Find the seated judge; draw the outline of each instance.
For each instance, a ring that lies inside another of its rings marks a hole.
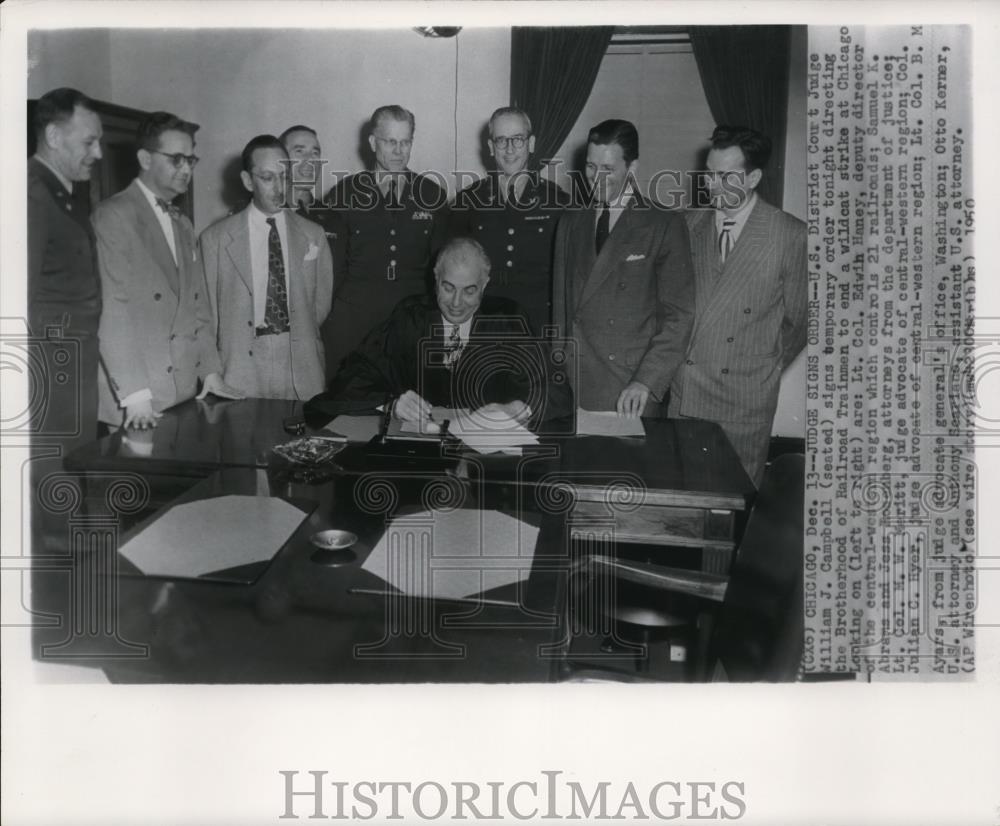
[[[470,237],[453,238],[441,251],[436,262],[434,295],[418,294],[400,300],[386,321],[371,331],[356,350],[346,357],[327,392],[310,400],[305,409],[310,417],[371,409],[390,398],[396,418],[411,422],[429,422],[432,406],[486,410],[491,414],[505,414],[531,428],[546,420],[572,416],[573,406],[569,383],[550,357],[551,344],[532,336],[523,310],[511,299],[485,295],[492,265],[481,245]]]

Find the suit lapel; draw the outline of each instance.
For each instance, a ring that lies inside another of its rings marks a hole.
[[[132,182],[130,194],[135,203],[140,236],[158,267],[167,285],[175,295],[179,295],[178,268],[157,217],[137,182]],[[175,231],[174,240],[179,255],[178,237],[179,233]]]
[[[229,230],[229,240],[226,246],[227,253],[236,271],[244,283],[250,295],[253,296],[253,283],[250,253],[250,243],[248,219],[246,210],[238,214],[238,220],[234,221]]]
[[[760,259],[767,254],[768,232],[770,221],[767,205],[759,198],[750,213],[737,241],[710,291],[706,309],[718,303],[725,304],[730,300],[734,292],[743,287],[748,278],[753,278],[759,269]],[[704,251],[715,256],[711,261],[717,261],[718,254],[713,242],[710,249]],[[714,236],[714,220],[709,220],[711,231],[710,235]]]
[[[570,276],[572,280],[574,303],[573,309],[574,315],[584,303],[584,294],[593,278],[597,258],[594,247],[594,212],[588,209],[580,211],[574,215],[575,221],[572,234],[572,249],[576,251],[579,257]]]
[[[621,257],[622,250],[628,246],[629,239],[636,230],[642,228],[643,222],[635,207],[642,202],[635,197],[621,215],[606,240],[599,255],[593,258],[593,264],[589,271],[590,275],[583,288],[578,307],[589,301],[613,272]],[[593,221],[588,221],[590,229],[589,247],[593,252],[596,227]],[[594,212],[588,212],[590,218],[594,217]]]

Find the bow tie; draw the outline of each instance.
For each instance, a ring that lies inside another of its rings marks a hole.
[[[168,214],[172,219],[179,219],[181,215],[180,209],[172,203],[168,203],[165,199],[160,198],[156,198],[156,204],[163,212]]]

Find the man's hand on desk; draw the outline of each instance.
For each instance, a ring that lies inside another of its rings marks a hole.
[[[151,397],[129,403],[125,408],[124,428],[128,429],[132,428],[143,429],[155,427],[162,414],[153,410]]]
[[[631,381],[623,390],[619,396],[616,407],[618,415],[630,418],[637,418],[642,414],[650,394],[649,388],[641,382]]]
[[[224,382],[221,376],[217,373],[212,373],[205,377],[201,393],[195,398],[199,400],[203,399],[210,393],[222,398],[235,399],[243,399],[244,395],[234,388]]]
[[[399,397],[394,404],[393,413],[399,420],[410,422],[425,422],[430,420],[432,408],[430,404],[414,391],[408,390]]]

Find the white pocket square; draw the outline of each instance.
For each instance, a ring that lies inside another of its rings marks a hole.
[[[308,250],[303,260],[306,261],[311,261],[317,259],[319,252],[319,247],[315,244],[310,243]]]
[[[637,261],[645,259],[645,254],[631,254],[626,258],[626,262],[630,262]]]

